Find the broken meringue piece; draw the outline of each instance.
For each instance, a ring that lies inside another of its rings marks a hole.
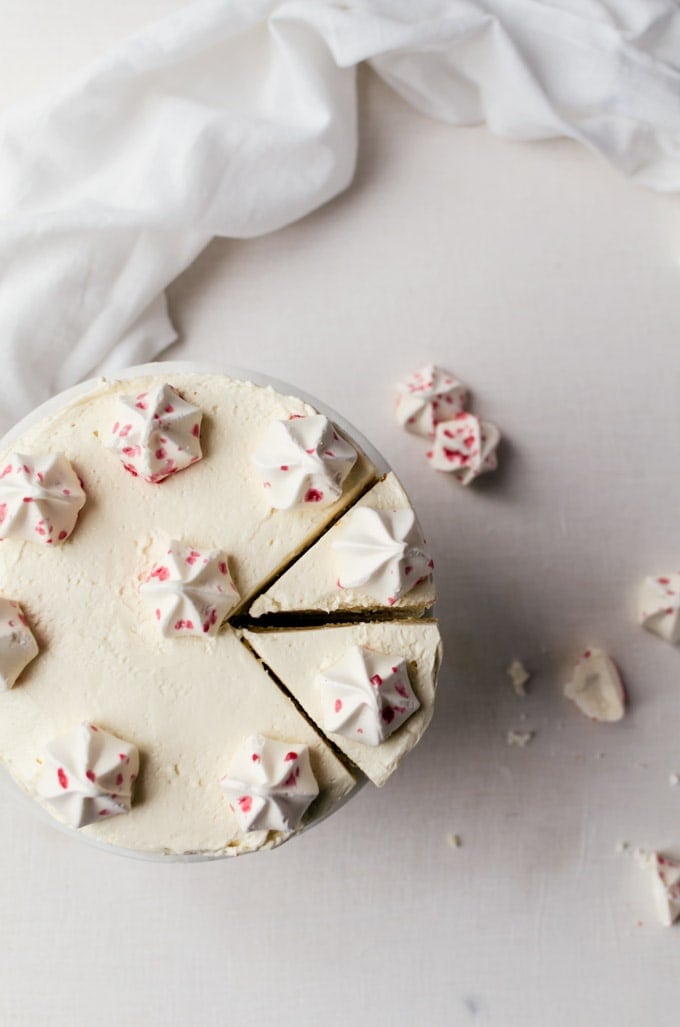
[[[405,659],[397,655],[379,653],[355,644],[340,659],[316,675],[315,685],[322,691],[323,729],[371,746],[378,746],[397,730],[421,705],[412,688]]]
[[[118,455],[126,470],[150,483],[158,483],[201,459],[202,455],[200,440],[202,413],[197,407],[184,400],[170,385],[164,383],[135,396],[118,396],[114,423],[106,446]]]
[[[464,409],[467,399],[467,390],[451,373],[433,365],[427,365],[413,373],[397,385],[396,412],[397,421],[408,431],[428,437],[433,435],[438,423],[451,420],[455,415]]]
[[[85,503],[86,497],[80,480],[68,459],[62,453],[29,455],[14,453],[9,455],[4,467],[0,472],[0,539],[8,538],[58,546],[69,537],[75,526],[79,512]]]
[[[639,597],[639,619],[643,627],[674,645],[680,643],[680,573],[671,573],[666,575],[645,577]]]
[[[506,673],[509,678],[516,695],[523,697],[527,696],[526,686],[531,676],[519,659],[514,659],[506,669]]]
[[[93,724],[83,723],[66,734],[50,742],[46,749],[41,772],[37,782],[37,791],[71,827],[79,828],[106,818],[129,812],[132,804],[133,790],[139,767],[139,754],[135,746]]]
[[[584,714],[594,720],[611,722],[621,720],[625,713],[626,693],[616,666],[609,656],[602,650],[594,648],[587,650],[575,665],[572,680],[564,686],[564,695],[573,701]]]
[[[230,574],[226,555],[220,550],[203,550],[172,540],[166,553],[146,575],[139,587],[140,596],[151,606],[156,621],[163,635],[167,637],[194,635],[202,637],[216,635],[227,614],[238,604],[240,596]]]
[[[648,855],[647,865],[653,875],[653,892],[658,916],[662,924],[670,927],[680,916],[680,861],[659,852],[653,852]]]
[[[497,466],[496,450],[500,440],[500,433],[497,427],[490,422],[480,420],[472,413],[458,413],[454,419],[437,425],[432,446],[426,455],[430,465],[433,469],[453,474],[463,485],[467,485],[483,474],[495,470]]]
[[[341,436],[326,416],[315,414],[270,422],[258,447],[252,455],[252,461],[260,474],[270,505],[276,509],[288,509],[303,504],[330,505],[342,494],[342,485],[357,460],[358,454],[355,448]]]
[[[293,831],[298,827],[309,806],[319,793],[319,787],[311,768],[308,747],[304,744],[276,741],[262,735],[253,735],[246,739],[233,758],[226,776],[219,781],[242,830],[246,832],[258,830]]]
[[[38,654],[39,648],[21,607],[17,602],[4,598],[0,598],[0,692],[11,689],[25,668]]]
[[[332,547],[336,555],[338,572],[337,586],[342,589],[359,588],[381,602],[393,605],[400,597],[431,576],[434,562],[424,548],[425,544],[414,511],[410,508],[391,510],[378,510],[367,507],[357,507],[349,512],[338,526]]]

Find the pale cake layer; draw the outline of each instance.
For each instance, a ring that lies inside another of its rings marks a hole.
[[[241,635],[290,692],[313,721],[323,728],[322,693],[315,680],[318,673],[332,666],[353,646],[361,646],[386,655],[402,657],[407,661],[410,681],[421,706],[397,731],[378,746],[369,746],[339,734],[329,732],[327,737],[376,785],[383,785],[404,756],[416,745],[429,723],[432,716],[438,672],[441,660],[441,641],[436,622],[427,620],[375,622],[309,628],[244,630]]]
[[[250,606],[249,614],[255,618],[273,614],[307,612],[361,612],[383,610],[420,615],[435,602],[435,590],[433,579],[429,578],[405,594],[392,605],[386,606],[359,588],[338,588],[338,564],[332,545],[348,515],[346,514],[331,528],[267,590]],[[354,504],[354,508],[365,507],[377,510],[396,510],[412,507],[396,475],[390,472]]]

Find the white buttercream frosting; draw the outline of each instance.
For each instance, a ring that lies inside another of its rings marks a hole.
[[[20,605],[15,601],[0,597],[0,692],[12,688],[26,666],[37,656],[39,648]]]
[[[352,646],[340,659],[317,674],[316,683],[322,695],[324,729],[371,746],[378,746],[397,730],[421,706],[412,689],[405,660],[401,656],[376,652],[361,646]]]
[[[601,721],[618,721],[625,715],[626,693],[616,666],[609,656],[602,650],[595,648],[587,649],[575,665],[572,678],[564,687],[564,695],[573,701],[584,714],[594,720]]]
[[[647,864],[653,875],[653,892],[658,915],[661,922],[666,926],[670,926],[680,918],[680,862],[665,854],[655,852],[650,854]]]
[[[497,468],[496,450],[500,440],[500,433],[497,427],[490,422],[481,420],[471,413],[458,413],[454,419],[437,425],[431,449],[427,453],[427,459],[433,469],[453,474],[463,485],[467,485],[481,475]]]
[[[669,574],[645,578],[640,593],[638,606],[640,622],[645,628],[673,644],[680,643],[680,573],[669,573]]]
[[[399,422],[406,430],[424,436],[432,436],[438,423],[451,420],[455,415],[464,409],[467,399],[467,390],[451,373],[432,364],[415,371],[397,386],[396,415]]]
[[[324,506],[335,502],[342,493],[342,484],[357,460],[357,451],[342,437],[329,419],[322,415],[315,415],[273,421],[268,425],[251,459],[260,474],[270,505],[276,509],[286,509],[309,503]]]
[[[161,383],[135,395],[120,395],[116,398],[115,419],[106,446],[118,455],[126,469],[134,476],[138,476],[151,483],[157,483],[201,459],[202,453],[200,439],[202,414],[200,409],[185,400],[168,383]]]
[[[86,496],[79,478],[68,459],[62,453],[32,454],[11,453],[5,460],[0,475],[0,539],[8,538],[50,545],[59,545],[67,539],[74,529],[79,512],[85,503]]]
[[[240,598],[230,574],[226,555],[220,550],[203,550],[172,539],[166,551],[146,575],[139,588],[141,596],[152,609],[154,618],[165,637],[193,635],[211,636],[216,634],[228,613],[236,606]]]
[[[78,828],[130,811],[135,783],[139,768],[139,754],[135,746],[91,723],[84,723],[49,743],[44,756],[42,770],[36,784],[37,793],[52,806],[62,819],[72,826]]]
[[[413,510],[409,508],[394,510],[377,510],[362,506],[349,512],[339,527],[332,544],[336,556],[338,573],[337,586],[342,589],[360,588],[382,603],[393,605],[400,597],[431,576],[434,563],[424,547],[424,542]]]
[[[269,830],[289,832],[297,828],[309,806],[319,793],[319,786],[312,771],[307,745],[294,742],[282,742],[259,734],[247,737],[232,759],[227,775],[219,781],[242,831]]]

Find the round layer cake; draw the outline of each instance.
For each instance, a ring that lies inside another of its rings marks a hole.
[[[61,825],[89,840],[135,854],[220,856],[274,847],[338,808],[366,778],[380,786],[419,739],[430,720],[440,658],[438,627],[426,614],[435,599],[431,560],[412,507],[395,476],[366,454],[354,434],[304,400],[240,378],[160,364],[87,384],[44,407],[5,438],[0,469],[0,757],[17,783]]]

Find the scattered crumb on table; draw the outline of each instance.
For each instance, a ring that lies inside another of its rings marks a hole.
[[[506,739],[506,744],[509,746],[516,746],[522,748],[526,747],[534,737],[535,731],[517,731],[512,729],[507,732]]]
[[[514,690],[518,696],[523,697],[527,694],[525,686],[530,679],[530,675],[520,660],[515,659],[506,669],[506,673],[510,679]]]

